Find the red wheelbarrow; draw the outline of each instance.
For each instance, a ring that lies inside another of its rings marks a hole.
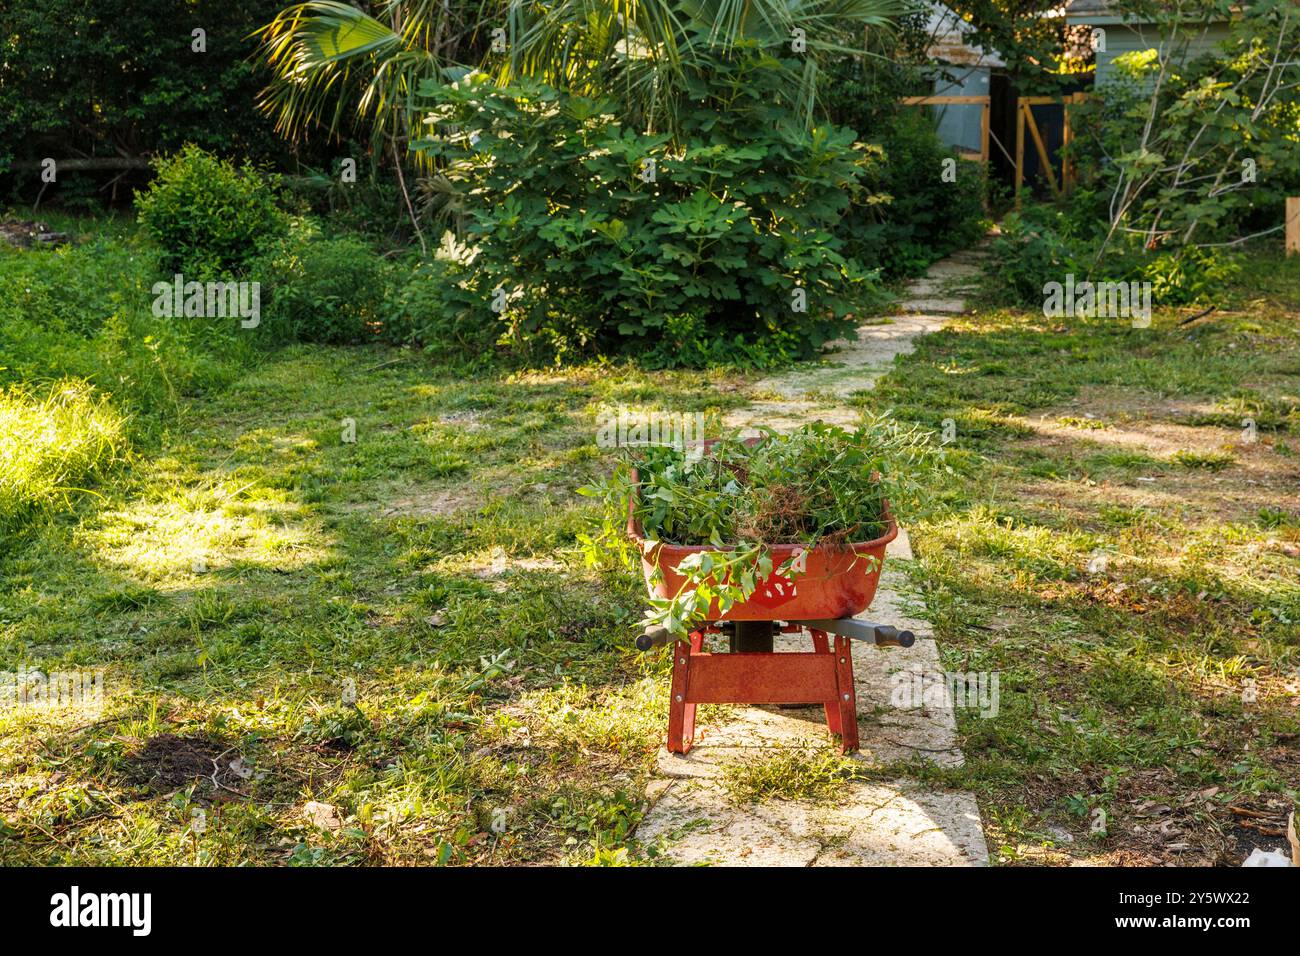
[[[886,509],[887,531],[875,540],[855,544],[771,545],[773,573],[761,582],[749,598],[721,613],[715,601],[703,623],[692,629],[687,640],[673,640],[673,665],[667,750],[687,754],[694,740],[696,707],[701,703],[823,704],[829,731],[839,736],[842,752],[856,751],[859,744],[851,645],[857,639],[883,646],[912,646],[913,632],[853,618],[868,608],[876,593],[887,545],[897,536],[897,525]],[[719,550],[710,546],[685,546],[647,540],[630,506],[627,531],[639,546],[646,581],[653,595],[670,599],[689,583],[675,569],[690,553]],[[809,652],[774,652],[773,639],[777,633],[797,633],[809,630],[814,648]],[[642,652],[669,643],[671,636],[663,627],[651,627],[635,640]],[[711,653],[705,650],[705,635],[721,633],[730,638],[730,653]],[[792,578],[777,572],[791,557],[799,557],[805,570]]]

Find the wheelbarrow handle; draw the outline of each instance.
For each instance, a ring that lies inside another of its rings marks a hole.
[[[646,652],[656,647],[667,645],[670,636],[668,630],[661,626],[646,627],[646,631],[635,639],[635,645],[641,652]]]
[[[790,622],[806,628],[823,631],[882,646],[912,647],[915,642],[915,636],[912,631],[882,624],[848,618]]]

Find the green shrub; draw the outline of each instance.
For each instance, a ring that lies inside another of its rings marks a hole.
[[[501,331],[500,323],[484,321],[480,308],[481,300],[474,286],[471,271],[476,250],[459,244],[448,231],[432,259],[397,266],[398,271],[409,269],[404,281],[394,289],[385,303],[383,313],[383,334],[386,339],[397,344],[437,343],[439,347],[468,356],[491,354]]]
[[[862,187],[840,227],[848,252],[866,266],[879,267],[889,277],[919,275],[931,262],[977,241],[984,234],[986,178],[981,164],[962,159],[939,139],[928,116],[918,110],[906,110],[896,115],[877,143],[876,159],[867,164]],[[948,159],[956,175],[948,182],[943,175]]]
[[[1152,282],[1152,300],[1159,305],[1178,306],[1209,301],[1219,294],[1240,271],[1241,267],[1237,258],[1219,249],[1188,246],[1174,251],[1142,257],[1136,268],[1142,280]]]
[[[276,339],[333,344],[358,344],[373,337],[386,293],[386,272],[383,260],[364,242],[356,238],[320,239],[311,226],[299,223],[287,238],[276,243],[256,262],[248,275],[262,284],[263,321],[267,334]]]
[[[1027,206],[1022,214],[1009,213],[1001,225],[1001,236],[994,244],[985,285],[999,302],[1039,308],[1044,302],[1044,283],[1064,281],[1067,274],[1074,273],[1077,281],[1150,282],[1152,305],[1171,307],[1206,301],[1222,291],[1241,269],[1236,258],[1223,250],[1190,246],[1161,251],[1142,248],[1140,237],[1126,236],[1112,237],[1103,256],[1097,256],[1103,236],[1095,227],[1082,226],[1077,207],[1072,203],[1062,208],[1051,206]]]
[[[0,391],[0,528],[11,528],[37,512],[68,505],[72,498],[124,456],[127,446],[124,418],[112,409],[105,398],[84,381],[68,379],[37,389],[14,386]]]
[[[243,271],[262,245],[284,233],[288,220],[275,204],[274,183],[249,165],[239,168],[190,144],[176,154],[156,162],[157,176],[148,189],[137,195],[136,204],[141,225],[161,250],[163,268],[196,279],[226,277]]]
[[[832,231],[847,207],[860,170],[852,131],[828,126],[806,130],[781,98],[782,83],[768,59],[740,55],[693,79],[693,95],[679,119],[683,146],[623,127],[612,106],[532,84],[502,90],[480,76],[423,91],[436,99],[437,136],[415,147],[446,162],[447,179],[468,195],[468,238],[478,246],[471,279],[455,284],[449,308],[467,310],[465,320],[497,326],[516,347],[558,358],[597,351],[632,351],[685,361],[719,358],[747,363],[760,356],[764,364],[813,354],[822,344],[852,328],[849,315],[875,287],[873,281],[841,253],[843,242]]]

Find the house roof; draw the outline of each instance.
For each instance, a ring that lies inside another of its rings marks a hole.
[[[974,32],[975,28],[945,5],[938,2],[931,2],[927,31],[930,36],[930,43],[927,49],[927,57],[932,60],[942,60],[948,63],[965,66],[985,66],[998,67],[1005,66],[1005,62],[996,49],[967,45],[963,38]]]
[[[1076,15],[1100,13],[1110,13],[1110,7],[1109,0],[1072,0],[1067,6],[1065,12],[1067,17]]]

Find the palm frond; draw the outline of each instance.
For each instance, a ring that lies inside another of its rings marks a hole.
[[[262,43],[262,58],[273,74],[259,101],[259,107],[276,118],[277,130],[289,138],[302,138],[313,126],[322,126],[336,136],[344,124],[370,120],[375,139],[403,136],[410,126],[410,101],[421,80],[436,75],[443,62],[431,45],[440,32],[441,19],[450,8],[434,0],[413,4],[389,2],[381,10],[390,17],[391,25],[354,7],[331,0],[310,0],[286,8],[258,32]]]

